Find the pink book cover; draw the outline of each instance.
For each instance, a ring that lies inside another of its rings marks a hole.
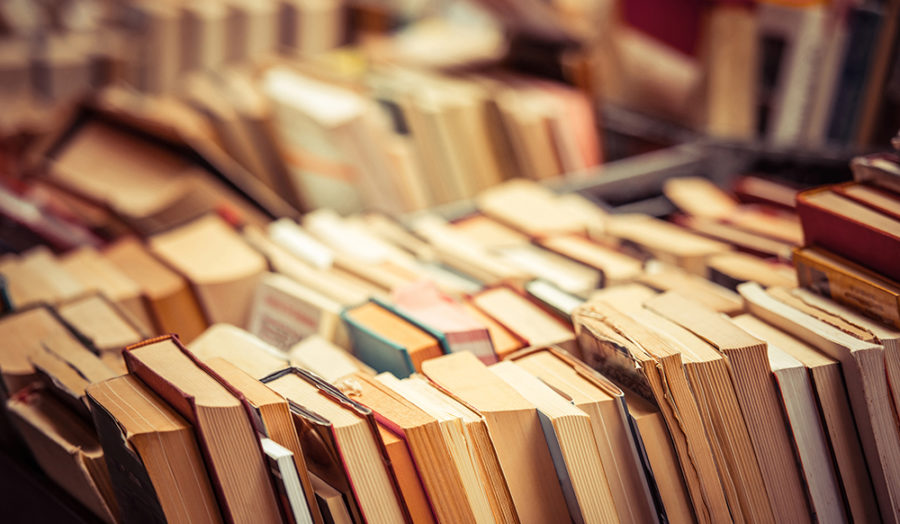
[[[446,352],[456,352],[467,351],[474,354],[485,363],[492,363],[498,361],[493,347],[487,327],[477,319],[468,314],[462,306],[440,292],[431,281],[423,280],[395,289],[392,298],[396,308],[410,317],[411,320],[430,332],[437,331]]]

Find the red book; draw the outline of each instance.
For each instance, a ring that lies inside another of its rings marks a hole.
[[[801,220],[806,245],[822,247],[894,280],[900,280],[900,221],[863,204],[847,198],[838,193],[841,189],[827,186],[800,193],[797,200],[797,210]]]

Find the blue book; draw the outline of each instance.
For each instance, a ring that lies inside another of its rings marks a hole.
[[[401,379],[421,370],[421,363],[428,359],[437,357],[443,354],[439,341],[433,336],[412,324],[376,302],[371,301],[362,305],[346,309],[342,312],[341,316],[347,326],[354,353],[359,359],[379,372],[389,372]]]

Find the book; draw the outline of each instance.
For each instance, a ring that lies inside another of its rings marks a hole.
[[[469,299],[470,304],[482,311],[525,342],[527,346],[538,346],[557,345],[580,355],[572,328],[552,315],[546,312],[526,298],[507,287],[497,287],[480,292]]]
[[[544,435],[573,521],[578,522],[614,522],[619,520],[609,484],[604,482],[604,465],[601,460],[589,416],[540,380],[512,362],[506,361],[489,366],[490,370],[536,407]]]
[[[171,230],[151,237],[148,243],[150,251],[188,280],[203,310],[208,323],[226,322],[240,326],[246,325],[251,300],[256,287],[266,268],[265,259],[244,242],[239,235],[220,218],[210,215]]]
[[[677,326],[643,308],[643,302],[656,294],[650,289],[632,286],[621,290],[611,288],[576,312],[575,319],[579,340],[583,348],[585,362],[645,397],[654,400],[661,409],[675,447],[694,513],[700,522],[714,522],[721,515],[729,515],[743,511],[733,481],[723,482],[719,478],[737,478],[741,472],[734,463],[726,462],[719,443],[745,450],[750,447],[743,425],[730,418],[731,425],[715,428],[709,419],[709,407],[722,412],[736,404],[733,393],[726,390],[715,392],[717,400],[713,406],[707,406],[706,385],[702,383],[700,369],[705,367],[714,374],[721,373],[722,359]],[[618,348],[628,352],[624,360]],[[759,475],[758,471],[750,470],[749,475]],[[629,333],[628,340],[620,334]],[[681,335],[682,343],[674,338]]]
[[[256,379],[260,379],[275,371],[282,369],[288,365],[288,360],[286,355],[247,331],[229,324],[215,324],[205,331],[188,345],[188,349],[200,360],[205,362],[216,357],[224,359]]]
[[[894,153],[881,153],[855,157],[850,164],[854,180],[860,183],[871,185],[896,192],[900,187],[898,180],[900,176],[900,158]]]
[[[557,235],[546,237],[538,240],[538,244],[545,248],[594,268],[601,272],[602,276],[600,287],[607,287],[627,282],[632,280],[642,273],[642,264],[639,260],[597,243],[578,235]]]
[[[395,290],[392,297],[395,311],[422,329],[437,336],[445,353],[465,351],[473,353],[486,363],[492,363],[497,359],[487,327],[474,318],[456,302],[439,292],[435,285],[429,281],[421,281]]]
[[[349,347],[348,334],[339,316],[342,308],[339,303],[310,289],[283,275],[275,273],[265,273],[259,282],[255,291],[247,325],[248,331],[281,350],[285,351],[309,336],[316,335],[344,347]]]
[[[826,249],[838,255],[848,258],[889,278],[896,280],[900,279],[900,272],[893,263],[898,253],[900,233],[900,222],[871,208],[844,197],[827,186],[800,193],[797,199],[797,209],[802,222],[805,244]]]
[[[450,429],[461,423],[465,432],[465,439],[481,485],[485,491],[495,520],[502,522],[512,522],[517,518],[507,483],[500,468],[495,449],[484,421],[476,412],[450,397],[419,374],[401,380],[387,373],[380,373],[375,378],[390,389],[440,421]]]
[[[743,4],[722,3],[712,6],[707,10],[704,37],[704,61],[706,65],[705,92],[706,96],[705,127],[711,135],[731,139],[753,139],[757,134],[757,78],[761,73],[756,65],[759,59],[759,18],[754,10]]]
[[[643,449],[653,474],[653,480],[657,485],[662,505],[670,522],[682,519],[688,520],[692,518],[691,504],[683,478],[680,473],[677,457],[659,409],[635,393],[623,388],[626,404],[636,426]]]
[[[520,521],[544,521],[557,518],[568,518],[569,513],[544,436],[538,415],[533,405],[493,373],[473,355],[464,352],[446,355],[423,363],[423,373],[442,389],[474,409],[483,416],[487,425],[518,516]]]
[[[341,314],[347,325],[356,355],[364,362],[379,372],[388,371],[403,379],[416,371],[420,373],[422,364],[426,360],[440,356],[443,352],[437,339],[376,302],[369,302],[360,306],[347,309]]]
[[[681,267],[690,273],[706,276],[706,258],[730,250],[726,244],[697,235],[683,228],[645,215],[616,215],[608,219],[605,230],[605,236],[614,240],[627,252],[631,251],[640,256],[657,258],[661,261]]]
[[[769,365],[776,379],[788,422],[792,431],[800,465],[806,485],[811,508],[817,515],[828,515],[840,520],[845,520],[840,483],[832,463],[828,437],[818,413],[818,403],[806,367],[798,360],[777,346],[770,336],[774,328],[747,313],[734,319],[735,323],[750,334],[767,341]]]
[[[43,351],[42,344],[44,340],[54,336],[77,347],[82,345],[77,338],[48,306],[38,306],[9,314],[0,319],[0,334],[6,342],[4,351],[0,353],[0,372],[2,379],[4,398],[27,386],[37,378],[35,369],[30,360],[31,356]]]
[[[900,219],[900,202],[893,192],[883,190],[878,188],[863,184],[850,183],[834,186],[833,190],[841,195],[889,216],[895,219]]]
[[[804,289],[792,289],[791,294],[807,305],[820,310],[820,314],[814,316],[840,329],[850,327],[845,331],[860,339],[871,342],[877,342],[883,346],[885,355],[885,362],[889,383],[894,400],[895,409],[900,399],[900,388],[894,385],[900,383],[900,340],[900,332],[863,316],[854,309],[848,308],[826,298]],[[837,319],[843,320],[843,323],[836,322]]]
[[[327,382],[333,384],[337,384],[344,378],[360,372],[375,375],[374,370],[359,360],[347,351],[314,334],[289,348],[288,355],[290,361],[303,368],[310,370]]]
[[[458,421],[433,417],[373,378],[362,375],[353,378],[347,385],[352,386],[355,399],[373,411],[379,423],[406,443],[437,521],[472,522],[494,518],[486,491],[479,481],[473,461],[466,444],[463,427]],[[401,486],[415,479],[401,479],[398,474],[398,480]]]
[[[891,493],[895,485],[891,479],[898,473],[892,457],[900,452],[900,443],[894,427],[885,426],[892,409],[882,346],[861,341],[821,321],[803,313],[777,300],[752,283],[745,283],[738,290],[744,298],[749,312],[780,329],[810,344],[841,363],[853,414],[862,444],[880,510],[884,514],[894,514]]]
[[[292,514],[296,522],[322,522],[314,496],[314,492],[308,476],[304,451],[301,446],[287,401],[253,377],[223,358],[211,358],[205,362],[216,379],[229,390],[242,395],[257,420],[255,424],[258,430],[262,430],[266,438],[261,439],[264,454],[278,464],[273,475],[276,484],[282,482],[287,491],[288,505],[288,513]],[[292,466],[283,463],[288,460]]]
[[[390,467],[371,411],[308,372],[294,368],[274,373],[264,378],[263,382],[291,402],[291,409],[304,449],[311,450],[307,466],[310,472],[341,492],[355,522],[363,518],[368,522],[406,522],[409,518],[404,507],[398,499],[399,489]]]
[[[842,493],[846,496],[848,511],[855,520],[870,518],[875,518],[879,511],[872,483],[869,477],[862,446],[853,419],[852,411],[844,380],[839,362],[811,346],[779,329],[767,324],[766,340],[801,362],[807,369],[815,390],[818,409],[821,414],[821,420],[827,432],[836,470],[840,476]]]
[[[481,322],[488,330],[491,342],[498,359],[502,359],[509,354],[523,347],[526,343],[505,327],[473,305],[468,300],[461,304],[463,309],[474,318]]]
[[[158,260],[135,238],[126,237],[113,243],[103,251],[103,257],[139,286],[144,304],[151,321],[152,328],[155,333],[177,333],[184,341],[189,342],[201,333],[207,325],[204,315],[197,300],[185,279]]]
[[[18,257],[5,260],[0,271],[7,277],[9,297],[15,307],[20,308],[26,308],[42,302],[53,304],[74,298],[87,291],[83,285],[61,266],[46,246],[39,246],[32,249]]]
[[[39,389],[25,389],[5,402],[7,413],[42,470],[56,483],[80,502],[102,521],[110,523],[118,521],[119,512],[102,449],[96,435],[88,423],[51,395]]]
[[[316,499],[320,509],[327,522],[338,524],[352,524],[353,520],[351,518],[345,503],[340,492],[313,474],[309,474],[315,490]]]
[[[267,214],[226,185],[219,177],[227,178],[220,158],[216,166],[205,159],[198,159],[192,147],[159,129],[167,125],[165,110],[152,100],[142,100],[142,104],[128,105],[126,95],[118,103],[100,99],[96,105],[81,107],[68,122],[35,151],[35,161],[46,174],[47,181],[83,199],[106,208],[142,235],[157,233],[196,218],[219,207],[228,207],[250,223],[265,222]],[[103,158],[102,169],[96,169],[98,158]]]
[[[431,244],[435,250],[438,260],[453,269],[477,281],[491,284],[506,281],[526,281],[531,275],[510,263],[482,246],[469,242],[465,235],[461,234],[440,217],[426,213],[415,217],[411,226],[412,230]]]
[[[731,315],[741,312],[743,308],[739,295],[728,289],[706,279],[687,273],[676,268],[667,268],[663,266],[657,271],[647,271],[635,280],[641,284],[661,292],[670,291],[676,292],[680,295],[695,301],[714,311]]]
[[[761,80],[772,82],[769,102],[762,120],[765,124],[765,135],[772,143],[784,145],[802,144],[805,140],[805,127],[811,118],[812,104],[811,94],[818,76],[823,45],[826,40],[825,33],[826,4],[822,2],[810,2],[786,5],[775,2],[761,2],[758,17],[760,45],[762,49],[762,67],[764,72],[772,71],[772,75],[760,74]]]
[[[566,322],[571,322],[571,318],[574,311],[583,303],[583,299],[562,290],[552,283],[541,279],[535,279],[525,284],[525,292],[528,297],[542,307],[548,310],[559,318]]]
[[[70,408],[87,419],[89,416],[85,391],[90,384],[97,383],[124,374],[106,365],[94,352],[65,330],[59,330],[46,336],[39,341],[40,348],[32,352],[28,358],[35,370],[46,382],[48,390],[57,394],[59,399],[67,403]]]
[[[101,294],[91,294],[61,305],[56,309],[60,316],[81,335],[90,340],[91,344],[99,353],[101,360],[121,374],[127,373],[121,355],[122,348],[147,338],[151,333],[140,330],[124,312],[118,309]]]
[[[628,408],[624,403],[623,390],[571,356],[555,348],[541,350],[528,350],[510,356],[509,360],[555,390],[571,400],[572,404],[588,415],[607,482],[619,520],[625,522],[652,522],[659,518],[652,494],[658,490],[640,457],[644,455],[643,447],[630,426]]]
[[[476,205],[481,212],[532,237],[544,236],[549,234],[586,233],[589,226],[581,214],[573,210],[557,195],[550,190],[532,181],[515,179],[480,193],[476,200]]]
[[[282,502],[288,520],[298,523],[313,523],[309,507],[304,495],[304,491],[299,479],[294,461],[294,455],[290,450],[268,438],[261,438],[261,445],[269,465],[271,474],[280,498],[287,501],[287,505]]]
[[[376,145],[383,141],[383,123],[375,118],[375,107],[373,102],[348,89],[320,81],[285,67],[275,67],[266,71],[262,82],[263,90],[273,102],[275,109],[275,120],[281,139],[293,153],[288,159],[299,157],[300,162],[290,162],[292,180],[298,191],[313,201],[314,207],[327,207],[344,213],[358,210],[363,205],[376,208],[382,207],[403,206],[395,184],[391,183],[392,167],[383,147]]]
[[[243,235],[246,241],[266,258],[272,270],[282,274],[329,298],[338,302],[343,306],[357,305],[380,293],[371,286],[338,271],[320,269],[305,262],[269,238],[260,228],[244,227]]]
[[[783,287],[792,288],[798,285],[796,271],[789,265],[743,253],[727,253],[711,257],[708,262],[710,280],[726,288],[733,290],[741,283],[748,281],[755,281],[766,287]]]
[[[688,329],[705,340],[729,360],[734,378],[735,390],[765,484],[772,510],[776,516],[794,515],[801,520],[808,519],[811,514],[806,506],[797,502],[805,498],[802,479],[797,469],[791,435],[784,423],[772,423],[772,414],[782,414],[782,406],[771,378],[771,372],[765,356],[767,352],[766,342],[754,337],[724,318],[698,304],[668,291],[645,302],[645,306]]]
[[[876,273],[846,259],[819,248],[806,247],[795,250],[794,259],[799,284],[803,287],[863,312],[867,315],[895,327],[900,327],[900,284],[887,279]]]
[[[127,375],[89,386],[87,393],[94,422],[123,519],[156,522],[188,521],[218,523],[222,519],[203,459],[191,425],[137,378]]]
[[[249,414],[241,400],[216,381],[174,335],[169,335],[128,347],[124,354],[130,373],[139,378],[193,425],[225,519],[235,522],[281,522],[281,516],[258,439]]]
[[[713,220],[701,217],[682,217],[677,219],[677,223],[693,232],[717,241],[730,244],[736,248],[758,256],[775,257],[784,260],[788,260],[792,244],[776,239],[770,238],[755,232],[739,227],[732,223]]]
[[[118,307],[127,312],[130,317],[144,333],[149,333],[153,326],[153,322],[144,304],[141,287],[132,279],[106,258],[96,249],[89,247],[82,247],[65,253],[60,259],[61,266],[81,283],[87,289],[97,290]]]

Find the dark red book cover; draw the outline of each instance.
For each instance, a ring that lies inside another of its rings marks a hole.
[[[829,185],[801,193],[797,199],[797,209],[801,222],[806,246],[819,246],[851,260],[884,276],[894,280],[900,280],[900,238],[887,232],[875,229],[856,218],[842,214],[835,209],[827,208],[810,201],[810,197],[820,192],[833,190]]]

